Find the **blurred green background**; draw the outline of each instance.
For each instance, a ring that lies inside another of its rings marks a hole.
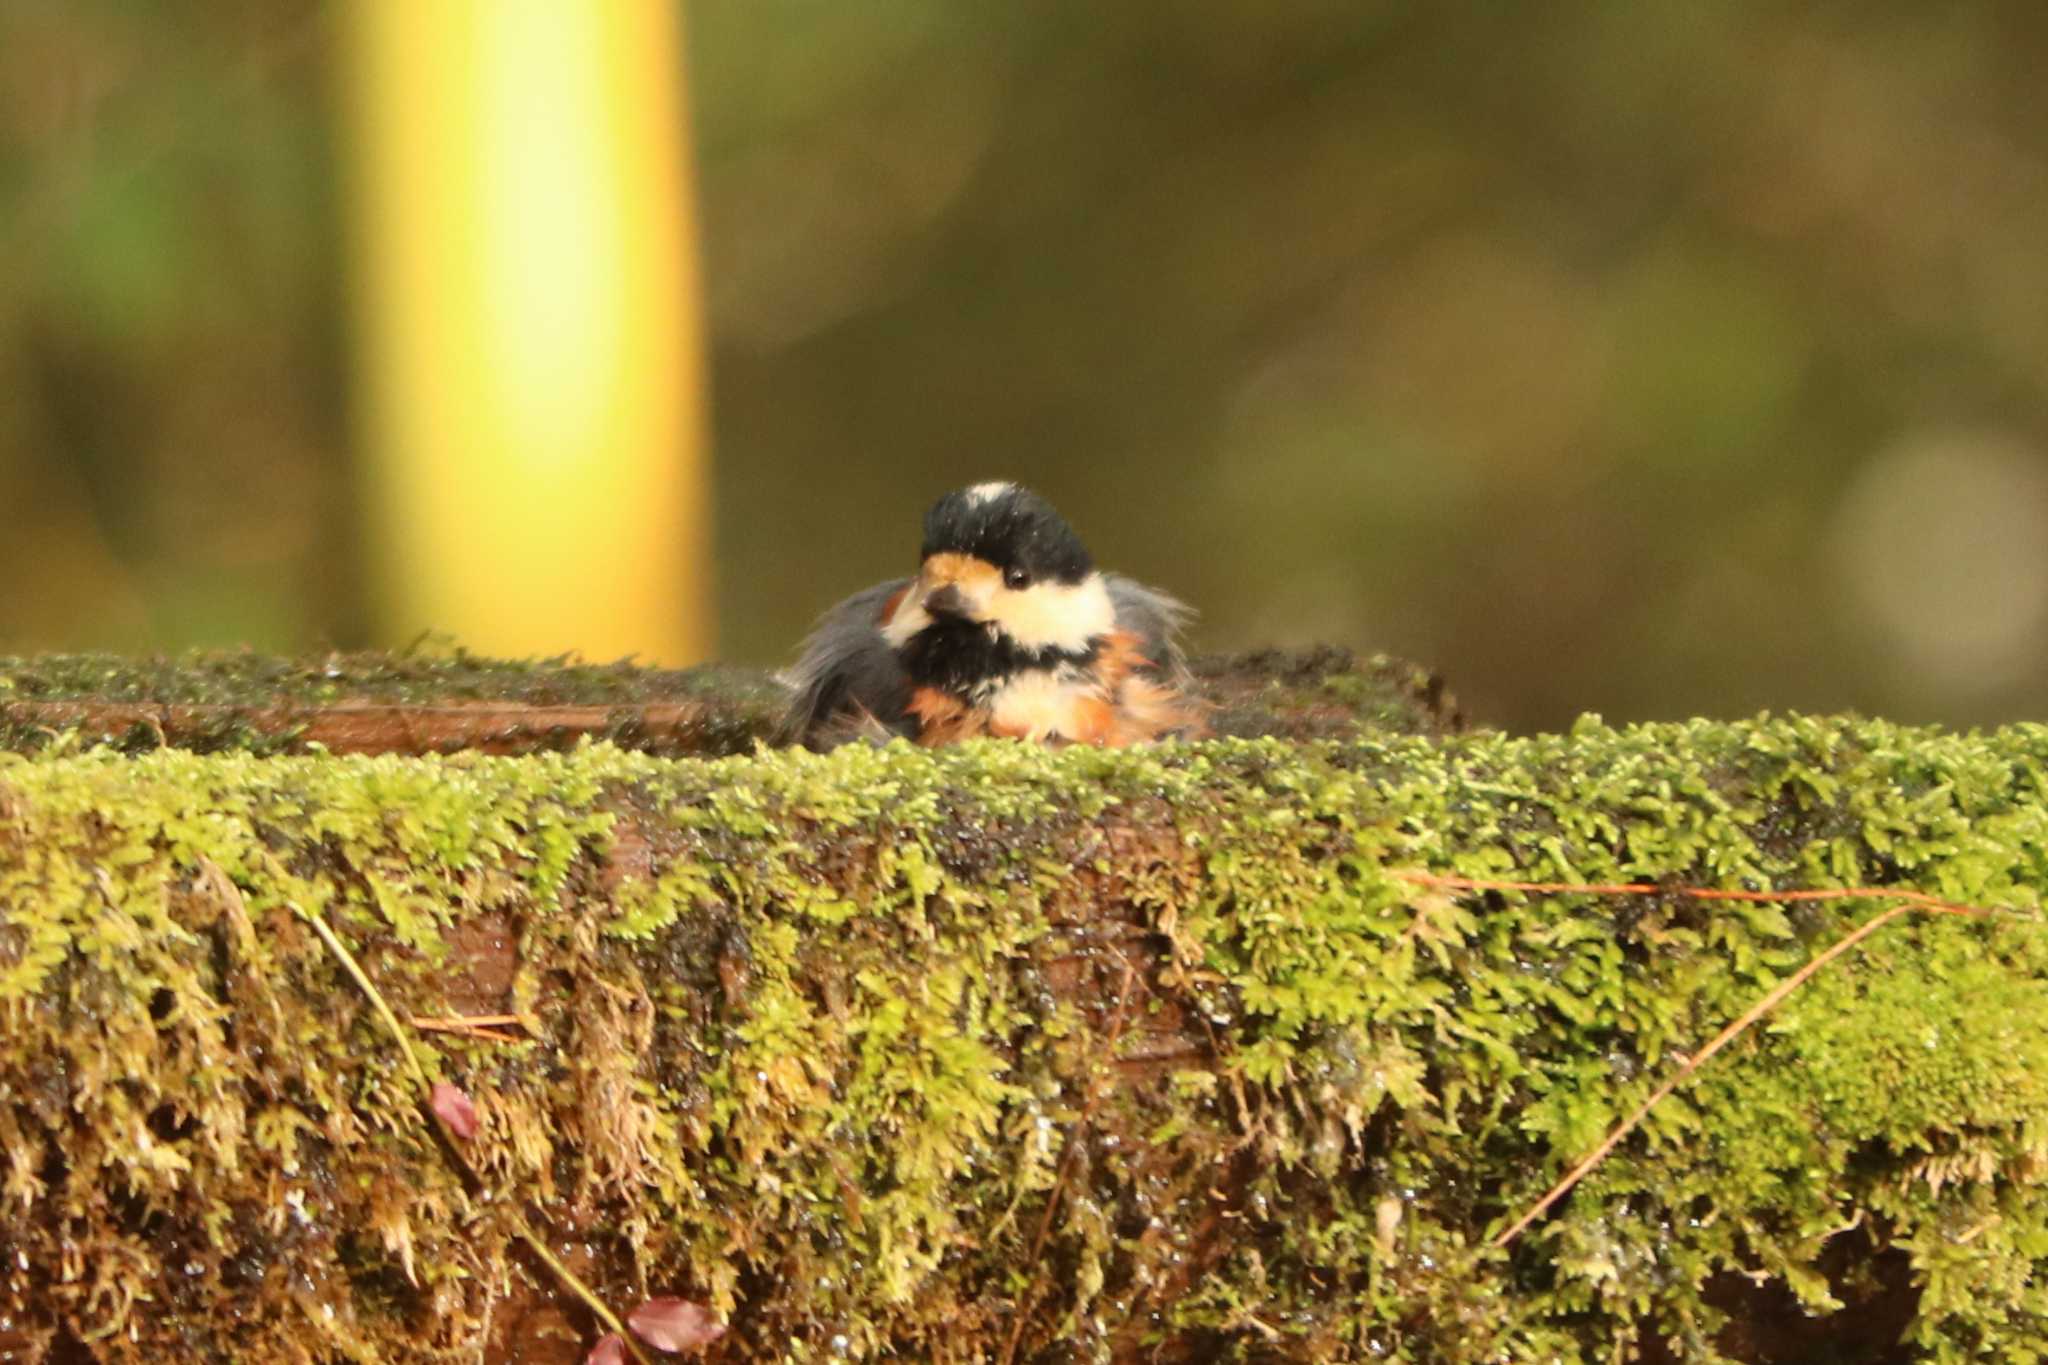
[[[1957,724],[2040,716],[2048,703],[2048,12],[2039,2],[1474,5],[1315,0],[987,3],[701,0],[686,6],[711,358],[720,654],[775,663],[836,596],[913,564],[922,507],[949,485],[1009,476],[1050,494],[1108,564],[1172,589],[1202,609],[1198,648],[1333,640],[1433,663],[1479,717],[1519,728],[1562,726],[1583,709],[1617,718],[1840,707]],[[278,650],[369,643],[353,446],[350,263],[332,9],[302,0],[6,0],[0,22],[0,650],[243,644]]]

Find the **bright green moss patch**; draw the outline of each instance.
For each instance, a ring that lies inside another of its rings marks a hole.
[[[2048,931],[2032,912],[2048,879],[2047,728],[1958,737],[1871,723],[1792,719],[1446,740],[1238,741],[1115,752],[995,743],[671,762],[597,746],[571,755],[384,759],[81,755],[0,761],[0,1312],[29,1345],[70,1336],[105,1360],[475,1359],[537,1283],[500,1210],[517,1204],[621,1307],[649,1293],[686,1293],[731,1315],[726,1359],[1001,1359],[1169,1359],[1516,1361],[1893,1359],[1810,1345],[1892,1313],[1914,1360],[2030,1360],[2048,1351]],[[1503,1252],[1488,1240],[1713,1031],[1875,909],[1871,904],[1706,904],[1680,896],[1445,896],[1399,877],[1417,866],[1476,876],[1763,887],[1894,884],[2009,912],[1900,921],[1815,979],[1666,1103],[1548,1219]],[[517,1045],[421,1036],[428,1068],[465,1088],[484,1116],[466,1184],[419,1113],[400,1056],[302,914],[318,911],[348,939],[401,1016],[523,1011],[539,1035]]]

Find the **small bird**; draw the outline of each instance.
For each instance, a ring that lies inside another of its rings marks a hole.
[[[947,493],[926,513],[920,569],[915,576],[884,582],[848,598],[823,616],[784,679],[796,693],[783,727],[784,739],[822,750],[852,738],[902,736],[931,747],[983,735],[1052,743],[1116,745],[1204,733],[1203,705],[1186,695],[1187,674],[1176,636],[1191,613],[1180,601],[1121,576],[1099,572],[1078,536],[1043,497],[1010,482],[990,482]]]

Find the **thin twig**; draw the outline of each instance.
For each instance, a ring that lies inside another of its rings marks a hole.
[[[551,1251],[517,1211],[508,1208],[507,1212],[514,1224],[515,1232],[552,1272],[576,1294],[608,1330],[620,1337],[627,1349],[641,1365],[655,1365],[641,1348],[636,1337],[590,1288]]]
[[[426,1032],[440,1032],[468,1038],[515,1044],[530,1041],[528,1038],[500,1031],[500,1025],[518,1024],[525,1028],[525,1022],[519,1015],[484,1015],[446,1018],[412,1016],[406,1021],[414,1029]]]
[[[1566,1194],[1644,1120],[1651,1109],[1694,1074],[1709,1059],[1823,967],[1887,923],[1904,914],[1927,907],[1903,902],[1872,918],[1802,966],[1721,1031],[1646,1098],[1592,1150],[1555,1183],[1547,1193],[1491,1241],[1495,1248],[1505,1247]]]
[[[291,901],[286,904],[315,930],[368,998],[396,1040],[418,1082],[422,1099],[430,1099],[433,1084],[396,1015],[354,955],[319,914]],[[644,1365],[654,1365],[632,1334],[594,1291],[552,1253],[516,1209],[507,1206],[504,1213],[512,1222],[514,1232],[585,1306],[611,1331],[618,1334],[636,1361]],[[457,1150],[456,1159],[468,1165]]]
[[[1101,1051],[1101,1059],[1091,1072],[1087,1098],[1074,1130],[1070,1135],[1027,1260],[1036,1260],[1046,1240],[1081,1140],[1085,1135],[1104,1092],[1100,1082],[1101,1061],[1113,1061],[1127,1018],[1129,988],[1134,978],[1135,968],[1126,960],[1110,1031]]]
[[[1757,890],[1699,887],[1653,883],[1590,883],[1548,882],[1477,878],[1430,872],[1424,869],[1393,869],[1391,874],[1406,880],[1443,889],[1520,891],[1543,894],[1636,895],[1669,894],[1697,900],[1762,903],[1834,901],[1868,899],[1904,901],[1921,908],[1942,913],[1974,916],[1989,913],[1985,908],[1946,901],[1913,889],[1881,887],[1811,888],[1780,890]]]
[[[1135,977],[1135,967],[1124,959],[1124,969],[1109,1033],[1089,1077],[1089,1089],[1081,1112],[1067,1142],[1037,1230],[1025,1261],[1026,1267],[1035,1267],[1048,1236],[1074,1160],[1104,1092],[1100,1070],[1103,1060],[1112,1062],[1126,1023],[1130,989]],[[1004,1365],[1010,1365],[1020,1344],[1033,1296],[1027,1292],[1016,1305],[1014,1322],[1001,1358]]]
[[[1716,1035],[1638,1105],[1538,1200],[1491,1241],[1493,1248],[1505,1248],[1569,1192],[1641,1124],[1653,1107],[1681,1086],[1710,1059],[1824,967],[1897,917],[1913,911],[1982,917],[1993,912],[1987,908],[1949,902],[1909,889],[1861,887],[1758,891],[1661,885],[1652,883],[1592,884],[1479,879],[1404,869],[1395,874],[1409,880],[1446,889],[1521,891],[1548,894],[1672,894],[1700,900],[1771,902],[1888,899],[1898,902],[1836,941],[1782,981]]]
[[[438,1032],[465,1039],[510,1044],[517,1044],[532,1041],[523,1037],[484,1027],[433,1022],[411,1021],[414,1027],[424,1032]]]
[[[383,1019],[398,1044],[405,1059],[419,1084],[424,1099],[431,1091],[432,1081],[411,1045],[409,1038],[401,1022],[350,950],[317,912],[308,910],[292,902],[287,902],[291,909],[310,925],[340,961]]]

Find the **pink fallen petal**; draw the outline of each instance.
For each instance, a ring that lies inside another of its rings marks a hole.
[[[706,1307],[688,1300],[672,1297],[660,1297],[644,1301],[628,1315],[627,1322],[635,1334],[659,1350],[674,1352],[697,1349],[716,1341],[726,1330],[725,1324],[716,1319]]]
[[[478,1113],[473,1102],[461,1089],[450,1083],[444,1081],[433,1084],[430,1095],[430,1108],[455,1137],[466,1140],[474,1136],[479,1127]]]
[[[623,1365],[626,1359],[624,1339],[618,1333],[607,1333],[586,1356],[584,1365]]]

